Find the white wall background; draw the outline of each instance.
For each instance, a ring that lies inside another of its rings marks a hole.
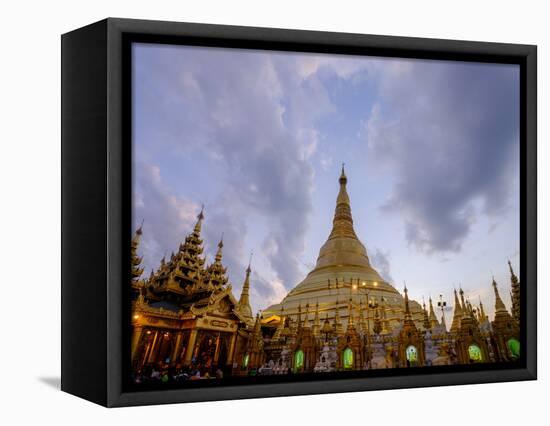
[[[0,266],[0,309],[2,333],[0,339],[0,421],[4,424],[31,424],[40,422],[68,424],[136,424],[159,425],[194,424],[277,424],[333,424],[337,422],[392,424],[519,424],[523,421],[544,424],[549,392],[548,364],[544,358],[549,348],[547,283],[550,279],[547,258],[550,250],[548,234],[550,211],[548,198],[550,170],[548,145],[550,102],[546,76],[550,75],[548,14],[542,1],[396,1],[239,1],[111,1],[99,0],[82,2],[50,1],[5,1],[1,3],[0,130]],[[539,52],[539,301],[539,382],[468,386],[193,404],[108,410],[58,391],[60,345],[60,34],[108,16],[349,32],[538,44]]]

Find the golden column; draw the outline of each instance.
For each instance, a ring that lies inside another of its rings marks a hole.
[[[217,364],[218,362],[219,357],[220,349],[221,333],[219,332],[217,333],[216,342],[216,347],[214,357],[214,364]]]
[[[238,332],[235,332],[232,337],[230,343],[230,348],[229,348],[227,364],[233,364],[234,360],[235,345]]]
[[[192,358],[196,341],[197,334],[198,330],[196,328],[191,331],[189,339],[189,342],[187,346],[184,361],[184,365],[190,365]]]
[[[179,351],[181,343],[183,332],[182,333],[181,331],[177,333],[175,344],[172,352],[170,357],[171,363],[175,363],[179,354]]]
[[[134,361],[138,345],[140,341],[143,331],[143,327],[141,326],[134,326],[133,328],[131,344],[131,359],[132,363]]]
[[[154,360],[154,351],[156,348],[156,344],[158,339],[159,331],[155,331],[155,334],[152,342],[148,352],[147,358],[146,358],[149,363],[153,362]]]

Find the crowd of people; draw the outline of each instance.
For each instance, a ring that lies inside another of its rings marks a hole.
[[[224,379],[224,372],[221,368],[213,369],[204,368],[199,365],[186,367],[180,366],[170,366],[166,364],[159,363],[158,365],[148,365],[137,371],[133,375],[133,382],[137,384],[144,383],[175,383],[190,380]]]

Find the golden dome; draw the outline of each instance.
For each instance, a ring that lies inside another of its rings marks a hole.
[[[346,189],[347,179],[343,166],[339,181],[339,192],[337,197],[332,229],[327,240],[320,249],[315,268],[306,276],[304,280],[294,287],[280,303],[270,306],[264,310],[264,315],[279,315],[284,306],[284,311],[287,316],[297,315],[300,307],[302,314],[313,313],[312,308],[319,302],[319,312],[327,314],[329,318],[334,317],[337,309],[344,323],[348,322],[350,301],[354,317],[360,314],[354,308],[367,301],[384,306],[389,324],[395,324],[403,317],[404,301],[400,293],[380,276],[370,263],[366,248],[357,237],[354,229],[349,196]],[[420,305],[411,301],[411,309],[414,319],[421,318],[422,313]]]

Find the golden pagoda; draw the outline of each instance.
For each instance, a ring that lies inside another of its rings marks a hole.
[[[373,303],[383,303],[384,311],[380,313],[385,319],[385,324],[391,328],[398,326],[404,317],[404,301],[402,295],[389,283],[384,280],[371,264],[365,246],[359,239],[354,229],[350,198],[347,192],[347,178],[343,165],[339,179],[339,191],[337,197],[332,229],[327,240],[320,249],[315,267],[299,284],[295,286],[279,304],[271,305],[263,311],[265,318],[280,314],[283,305],[287,317],[296,319],[298,315],[298,306],[318,305],[319,312],[326,315],[332,323],[339,318],[345,330],[350,314],[350,306],[358,306],[362,304],[366,307]],[[423,310],[417,302],[410,301],[411,317],[420,327],[423,320]],[[351,304],[342,304],[338,301],[351,299]],[[366,313],[374,319],[374,312]],[[370,321],[370,331],[375,323]]]

